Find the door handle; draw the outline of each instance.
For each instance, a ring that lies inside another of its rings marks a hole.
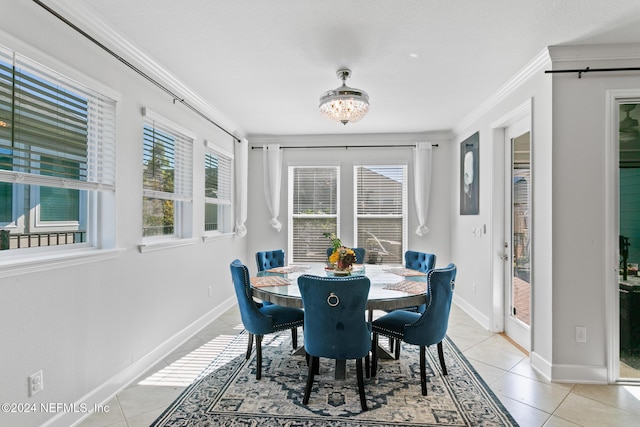
[[[504,261],[508,260],[509,258],[509,256],[505,254],[504,254],[500,256],[500,259]]]

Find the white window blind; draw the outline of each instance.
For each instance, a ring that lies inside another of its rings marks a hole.
[[[363,247],[366,251],[366,261],[381,263],[402,263],[407,231],[406,217],[407,209],[407,165],[390,165],[372,166],[356,165],[354,169],[354,173],[356,208],[355,222],[356,226],[356,247]]]
[[[145,116],[143,132],[143,236],[170,235],[175,235],[179,237],[188,235],[190,231],[183,227],[188,223],[188,218],[181,215],[181,203],[191,203],[193,198],[193,137],[170,122],[145,109]]]
[[[330,242],[322,233],[337,233],[339,222],[339,168],[334,166],[326,167],[313,167],[291,166],[289,170],[289,222],[291,229],[289,236],[289,245],[292,262],[324,262],[326,258],[326,249],[330,246]]]
[[[231,226],[230,209],[232,201],[232,157],[206,143],[204,156],[205,180],[205,218],[204,231],[214,231],[229,232]]]
[[[24,249],[36,247],[77,244],[106,247],[114,241],[113,236],[99,231],[110,229],[97,227],[96,218],[112,217],[113,197],[96,197],[96,192],[113,192],[115,188],[115,127],[116,101],[86,86],[64,76],[7,48],[0,46],[0,207],[0,227],[4,228],[4,237],[0,243],[0,249]]]
[[[143,158],[144,176],[143,192],[144,196],[170,200],[192,201],[192,179],[193,139],[166,125],[154,119],[145,119],[144,128]]]
[[[91,189],[115,190],[115,101],[75,82],[20,55],[0,47],[0,181],[72,189]]]

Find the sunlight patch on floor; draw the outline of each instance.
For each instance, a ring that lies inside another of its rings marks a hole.
[[[640,387],[639,387],[635,385],[633,386],[624,386],[623,388],[635,398],[635,399],[640,401]]]
[[[221,335],[215,338],[140,381],[138,385],[171,386],[188,386],[197,379],[218,369],[237,357],[237,356],[246,352],[247,340],[247,335],[243,334],[238,340],[236,335]]]

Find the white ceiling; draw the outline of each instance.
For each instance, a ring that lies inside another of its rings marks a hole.
[[[89,12],[145,53],[246,133],[284,135],[309,134],[420,132],[450,130],[544,50],[547,46],[569,44],[640,43],[640,0],[628,0],[276,0],[265,1],[251,0],[51,0],[44,3]],[[370,113],[359,122],[344,125],[328,121],[317,111],[320,93],[340,86],[335,70],[345,66],[353,71],[347,85],[369,92]],[[86,21],[73,23],[89,32]]]

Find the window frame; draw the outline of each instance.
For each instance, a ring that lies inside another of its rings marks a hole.
[[[206,213],[203,218],[202,231],[205,239],[233,233],[233,206],[234,184],[235,171],[234,168],[234,155],[222,149],[206,139],[204,143],[205,148],[204,153],[205,162],[204,177],[205,183],[203,208],[206,212],[206,205],[216,205],[218,208],[218,227],[214,230],[206,230]],[[222,197],[212,198],[206,196],[206,156],[216,156],[228,164],[228,168],[222,182],[223,191],[220,191],[221,184],[220,179],[220,168],[218,168],[218,188],[222,195],[226,192],[227,197]]]
[[[358,240],[360,219],[382,219],[386,218],[401,219],[401,244],[399,252],[398,259],[391,262],[385,262],[383,263],[403,264],[403,256],[407,247],[408,237],[408,165],[404,163],[353,163],[353,198],[354,202],[353,215],[353,227],[355,247],[362,247],[367,249],[368,256],[371,251],[365,247],[366,245]],[[392,214],[373,213],[367,214],[359,214],[359,197],[360,195],[358,189],[359,179],[358,168],[365,168],[369,169],[376,168],[380,169],[385,168],[400,168],[402,177],[402,186],[400,195],[402,202],[400,213]]]
[[[86,114],[85,142],[86,148],[81,157],[71,161],[79,161],[86,166],[85,174],[79,174],[78,178],[41,174],[39,163],[42,156],[50,156],[40,140],[31,140],[21,135],[8,137],[9,147],[19,147],[6,155],[14,166],[0,170],[0,181],[9,184],[12,202],[10,222],[0,222],[0,229],[8,231],[12,234],[73,233],[85,228],[86,237],[83,243],[30,246],[3,251],[0,263],[5,269],[0,276],[4,277],[19,271],[29,270],[32,257],[41,266],[47,265],[43,258],[55,263],[66,257],[77,258],[80,250],[107,250],[115,247],[115,182],[116,118],[119,95],[75,71],[58,64],[54,69],[0,44],[0,59],[7,65],[4,84],[13,83],[21,89],[15,93],[5,92],[1,94],[11,112],[18,109],[20,115],[37,113],[36,108],[47,108],[46,95],[35,95],[36,91],[24,92],[29,78],[36,88],[55,88],[56,93],[64,93],[84,99],[86,103],[78,113]],[[40,216],[40,190],[44,187],[77,190],[82,196],[78,197],[79,216],[77,221],[45,221]],[[39,107],[22,109],[23,96],[31,96],[43,100]],[[64,156],[53,152],[51,156],[56,165]],[[60,137],[58,128],[51,127],[50,137]],[[110,218],[98,224],[97,217]],[[29,154],[21,162],[17,156]],[[15,125],[12,118],[8,126]],[[14,266],[19,259],[21,266]],[[65,75],[58,69],[64,69]],[[50,237],[45,238],[50,243]]]
[[[156,190],[145,188],[143,171],[142,201],[144,205],[144,199],[148,198],[173,201],[173,234],[168,234],[144,236],[144,208],[142,213],[143,221],[141,232],[142,242],[139,247],[140,252],[189,243],[193,238],[193,175],[195,134],[150,109],[143,107],[142,112],[143,117],[142,142],[143,154],[145,142],[144,127],[150,126],[174,138],[176,151],[181,151],[173,160],[175,164],[173,169],[174,183],[172,192]],[[142,167],[144,167],[144,155]]]
[[[336,233],[340,232],[341,202],[340,180],[341,168],[340,164],[331,163],[331,164],[288,165],[288,201],[287,205],[288,211],[288,220],[290,232],[288,234],[288,258],[290,263],[305,262],[312,262],[308,260],[296,260],[295,238],[295,220],[300,218],[319,219],[335,218],[336,224]],[[335,170],[336,188],[335,187],[336,208],[336,214],[297,214],[293,212],[294,208],[295,182],[295,173],[296,169],[331,169]],[[330,241],[326,240],[326,248],[330,247]],[[322,262],[326,257],[326,251],[322,256]]]

